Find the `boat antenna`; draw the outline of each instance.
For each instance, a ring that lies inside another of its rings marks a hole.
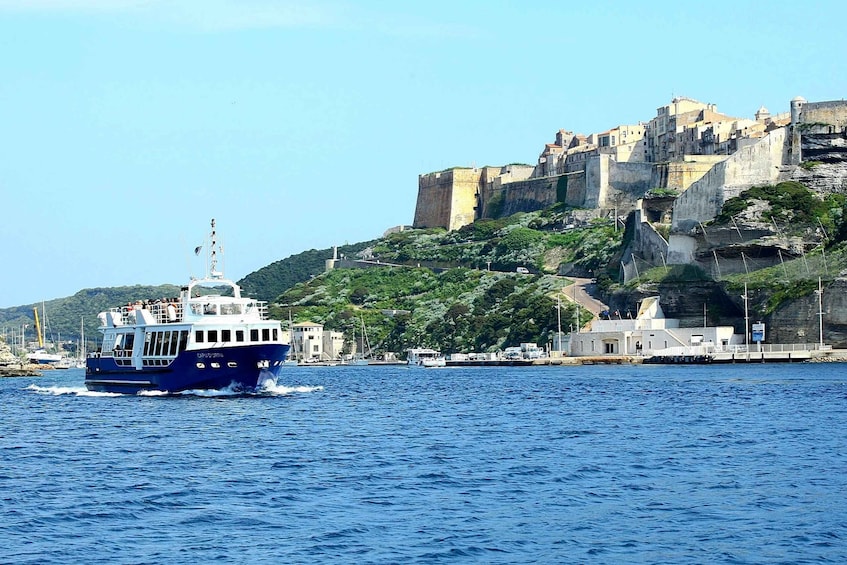
[[[210,270],[210,276],[213,278],[222,276],[222,273],[217,271],[217,259],[216,250],[217,246],[216,237],[216,226],[215,219],[211,219],[210,250],[210,262],[209,266]]]

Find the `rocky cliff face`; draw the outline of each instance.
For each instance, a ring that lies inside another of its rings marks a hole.
[[[835,162],[822,162],[807,169],[802,167],[798,167],[791,173],[791,179],[800,182],[811,189],[823,195],[839,192],[847,192],[847,161],[837,161]]]
[[[666,317],[679,319],[681,327],[696,327],[704,325],[704,306],[706,324],[710,326],[733,326],[735,333],[743,334],[745,330],[744,300],[739,293],[727,291],[719,282],[664,284],[651,287],[642,287],[633,292],[618,292],[609,297],[608,302],[612,312],[619,311],[624,319],[629,315],[635,316],[640,302],[646,297],[660,295],[660,303]],[[795,344],[819,343],[820,338],[820,322],[818,297],[815,293],[787,303],[769,316],[761,314],[768,296],[750,289],[748,304],[748,319],[749,325],[760,321],[766,323],[766,343]],[[847,348],[847,278],[838,278],[823,289],[823,343],[839,349]]]
[[[823,339],[825,343],[836,348],[847,348],[847,278],[838,278],[823,289],[822,310],[816,293],[786,304],[767,319],[769,335],[766,336],[769,342],[778,343],[817,343],[820,338],[820,319],[819,312],[823,311]]]
[[[710,326],[734,326],[736,333],[744,333],[744,317],[743,304],[739,306],[727,293],[723,286],[718,282],[680,283],[653,285],[639,287],[635,292],[617,292],[607,299],[611,312],[619,311],[624,318],[630,314],[634,317],[642,300],[647,297],[659,295],[662,309],[666,317],[679,319],[681,327],[696,327],[704,325],[704,306],[706,323]]]
[[[825,124],[807,125],[800,135],[800,143],[804,164],[792,171],[791,179],[802,183],[811,189],[825,196],[834,192],[847,192],[847,128],[838,128]]]

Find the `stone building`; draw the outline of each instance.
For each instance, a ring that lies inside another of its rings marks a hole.
[[[646,160],[652,162],[684,161],[690,155],[728,154],[732,151],[728,141],[735,136],[739,129],[756,126],[756,120],[737,118],[718,112],[716,105],[678,96],[670,104],[657,109],[657,116],[648,122],[645,136],[647,140]],[[702,137],[708,131],[706,138]]]
[[[304,361],[336,360],[341,358],[344,342],[344,334],[340,332],[324,330],[323,325],[311,322],[302,322],[293,325],[291,336],[291,358]]]
[[[302,322],[293,325],[292,329],[291,356],[298,360],[320,359],[323,354],[323,342],[322,338],[323,330],[323,325],[311,322]]]
[[[712,219],[722,204],[724,187],[732,196],[754,184],[774,182],[785,164],[799,164],[805,156],[822,155],[831,160],[834,148],[843,147],[847,122],[847,101],[809,103],[799,97],[791,101],[791,112],[774,115],[762,106],[755,113],[755,119],[737,118],[717,112],[717,106],[678,96],[668,104],[657,109],[657,115],[646,124],[621,125],[601,133],[586,136],[562,129],[557,131],[554,142],[545,145],[535,166],[511,165],[504,167],[460,168],[420,175],[414,227],[443,227],[451,231],[482,217],[501,217],[524,211],[531,211],[562,203],[570,207],[597,210],[599,215],[628,212],[637,209],[639,200],[654,188],[671,189],[682,194],[677,205],[682,213],[673,215],[675,227]],[[786,125],[791,122],[790,141],[784,146]]]

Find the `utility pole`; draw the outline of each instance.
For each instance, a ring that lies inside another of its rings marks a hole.
[[[576,306],[576,323],[577,333],[581,332],[580,316],[579,303],[576,299],[576,284],[573,287],[573,294],[574,302]]]
[[[818,295],[819,303],[819,327],[820,331],[819,338],[819,343],[821,350],[824,344],[823,339],[823,322],[822,299],[822,293],[823,295],[821,278],[819,276],[819,287],[816,293]]]
[[[748,360],[749,358],[749,326],[748,303],[748,297],[747,284],[745,281],[744,286],[744,293],[742,297],[744,301],[745,317],[745,350]]]
[[[557,344],[556,349],[561,355],[561,293],[557,293]]]

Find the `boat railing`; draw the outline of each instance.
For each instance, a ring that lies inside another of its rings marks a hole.
[[[154,303],[136,303],[110,309],[111,321],[108,325],[135,325],[139,323],[154,324],[163,324],[181,322],[185,320],[185,311],[181,302],[156,302]],[[237,315],[248,314],[257,316],[261,320],[269,320],[268,302],[264,301],[252,301],[243,305],[236,302],[228,302],[221,304],[192,301],[189,305],[193,314],[203,316],[212,314],[219,315]]]
[[[815,351],[819,350],[824,351],[830,350],[831,346],[815,343],[772,344],[760,344],[755,343],[747,345],[743,344],[718,346],[714,349],[719,352],[738,353],[756,353],[760,352],[769,353],[783,353],[807,351]]]
[[[142,316],[150,323],[162,324],[180,322],[184,320],[182,304],[174,302],[166,303],[157,303],[148,304],[137,304],[124,306],[117,308],[112,308],[110,311],[116,314],[122,325],[134,325],[141,321],[138,316]]]

